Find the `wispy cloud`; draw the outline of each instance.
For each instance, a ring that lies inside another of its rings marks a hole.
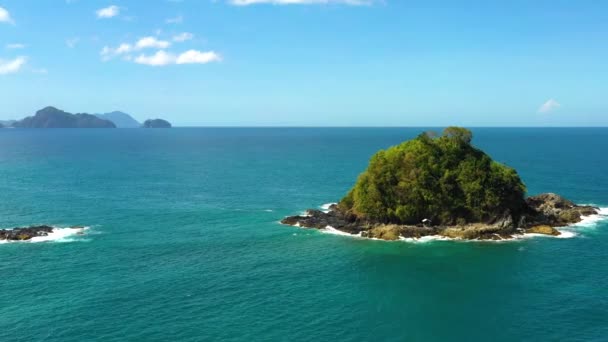
[[[120,14],[120,9],[118,6],[112,5],[105,8],[100,9],[96,11],[96,14],[98,18],[111,18],[116,16]]]
[[[7,44],[6,47],[8,49],[22,49],[26,47],[26,45],[25,44],[17,43],[9,43],[11,44]]]
[[[175,17],[169,18],[168,18],[164,21],[168,24],[179,24],[183,23],[183,16],[180,15]]]
[[[177,35],[173,36],[173,41],[178,42],[182,42],[193,39],[194,35],[192,33],[186,32],[184,32]]]
[[[25,65],[27,61],[27,57],[18,57],[12,60],[0,60],[0,75],[15,73],[21,70],[21,68]]]
[[[32,69],[32,72],[38,74],[48,74],[48,70],[44,68],[38,68],[36,69]]]
[[[72,48],[76,47],[80,40],[80,38],[76,37],[72,38],[67,39],[65,43],[66,43],[67,47]]]
[[[10,14],[5,8],[1,7],[0,8],[0,23],[4,23],[15,24],[15,23]]]
[[[116,47],[104,46],[100,53],[102,60],[106,61],[122,55],[127,60],[133,59],[128,54],[147,49],[167,49],[172,45],[171,41],[159,39],[153,36],[139,38],[135,43],[122,43]],[[190,33],[184,32],[184,33],[174,36],[172,41],[178,42],[182,42],[192,38],[194,36]],[[162,59],[162,54],[158,57]]]
[[[302,5],[325,4],[337,4],[358,6],[365,5],[371,5],[378,1],[374,0],[228,0],[228,3],[233,5],[240,6],[244,6],[260,4],[288,5]]]
[[[541,113],[548,113],[558,109],[561,107],[561,104],[554,99],[553,98],[548,100],[539,107],[538,112]]]
[[[205,64],[213,62],[221,62],[221,56],[213,51],[203,52],[196,50],[189,50],[178,55],[175,55],[161,50],[152,55],[140,55],[134,59],[135,63],[153,66],[163,66],[175,64]]]
[[[103,61],[107,61],[115,57],[126,54],[130,53],[134,49],[132,45],[127,43],[123,43],[118,46],[119,47],[113,48],[108,46],[104,46],[101,51],[100,54]]]
[[[100,53],[101,57],[103,61],[107,61],[116,57],[120,56],[124,56],[125,61],[133,59],[127,54],[134,52],[142,50],[151,48],[158,49],[164,49],[168,48],[172,44],[168,41],[158,39],[158,38],[151,36],[141,38],[132,44],[128,43],[122,43],[116,47],[104,46]]]

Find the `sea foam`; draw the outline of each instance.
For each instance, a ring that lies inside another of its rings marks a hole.
[[[323,212],[328,213],[331,206],[336,204],[338,203],[328,203],[321,205],[320,208]]]
[[[608,208],[606,207],[602,207],[598,209],[598,213],[599,214],[586,216],[582,218],[581,222],[575,224],[568,227],[566,228],[582,228],[580,227],[588,228],[592,228],[596,227],[598,223],[607,219],[608,219]]]

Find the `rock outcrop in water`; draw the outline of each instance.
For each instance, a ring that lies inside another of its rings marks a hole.
[[[116,126],[110,121],[98,118],[94,115],[82,113],[76,114],[72,114],[49,106],[37,111],[35,115],[14,122],[12,127],[21,128],[116,128]]]
[[[526,199],[531,203],[526,213],[521,216],[520,222],[514,222],[508,215],[494,222],[487,222],[469,223],[461,225],[413,225],[386,223],[369,220],[362,220],[355,216],[344,211],[337,205],[331,206],[327,212],[312,209],[307,211],[305,215],[287,217],[282,220],[283,224],[307,228],[324,229],[330,227],[347,233],[364,237],[387,240],[397,240],[401,238],[420,238],[426,236],[440,236],[457,239],[497,240],[510,239],[522,234],[540,234],[557,236],[561,233],[555,228],[578,223],[586,216],[598,214],[599,208],[571,204],[565,208],[562,204],[571,202],[555,194],[548,193]]]
[[[9,229],[0,229],[0,241],[6,240],[11,241],[25,241],[30,240],[36,237],[42,237],[47,236],[55,231],[57,228],[46,225],[42,225],[40,226],[20,227]],[[85,227],[75,226],[75,227],[68,228],[76,230],[77,234],[82,234]]]
[[[148,119],[143,123],[142,127],[145,128],[170,128],[173,126],[168,121],[161,119]]]
[[[464,128],[450,127],[441,136],[425,133],[414,139],[373,155],[367,170],[360,175],[354,188],[337,204],[330,207],[328,212],[309,210],[305,216],[292,216],[281,220],[285,224],[320,229],[331,227],[340,231],[365,237],[389,240],[430,236],[441,236],[460,239],[507,239],[526,233],[557,235],[561,233],[554,228],[580,222],[584,216],[598,214],[598,208],[577,205],[555,194],[544,194],[525,198],[525,187],[515,170],[491,160],[489,156],[471,145],[472,133]]]

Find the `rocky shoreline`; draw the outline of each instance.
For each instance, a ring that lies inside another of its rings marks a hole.
[[[44,237],[49,235],[53,233],[57,228],[51,226],[45,225],[40,226],[20,227],[9,229],[0,229],[0,241],[6,240],[7,241],[27,241],[37,237]],[[82,234],[85,227],[77,226],[68,228],[71,229],[77,230],[76,234]]]
[[[387,240],[395,240],[412,238],[416,239],[428,236],[436,236],[454,239],[473,240],[506,240],[516,238],[526,234],[540,234],[557,236],[561,234],[556,228],[579,223],[585,217],[599,214],[599,208],[595,207],[578,205],[558,195],[549,193],[530,197],[526,199],[527,208],[524,214],[516,218],[507,211],[501,217],[490,222],[482,222],[451,226],[441,226],[430,223],[415,225],[404,225],[362,220],[354,215],[344,212],[336,205],[330,206],[328,212],[312,209],[308,210],[305,215],[292,216],[284,218],[281,222],[282,224],[306,228],[323,229],[330,227],[342,232],[368,238]]]

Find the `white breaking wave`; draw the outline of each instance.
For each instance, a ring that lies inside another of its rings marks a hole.
[[[582,221],[573,225],[564,228],[579,228],[583,227],[587,228],[592,227],[596,227],[598,223],[607,219],[608,219],[608,208],[604,207],[598,209],[598,214],[594,215],[586,216],[582,218]]]
[[[352,237],[361,237],[361,234],[352,234],[338,230],[331,226],[328,226],[324,229],[320,230],[321,232],[329,234],[336,235]]]
[[[320,206],[320,207],[325,213],[329,212],[330,207],[333,205],[338,204],[336,203],[327,203]]]
[[[430,236],[425,236],[418,238],[409,238],[401,237],[400,235],[399,240],[401,241],[419,243],[425,243],[435,241],[443,241],[458,240],[442,236],[436,235],[428,235]]]
[[[30,240],[18,241],[1,240],[0,244],[9,243],[27,243],[50,242],[67,242],[76,241],[76,237],[83,234],[90,227],[74,228],[65,228],[53,227],[53,231],[45,236],[40,236],[31,238]]]

